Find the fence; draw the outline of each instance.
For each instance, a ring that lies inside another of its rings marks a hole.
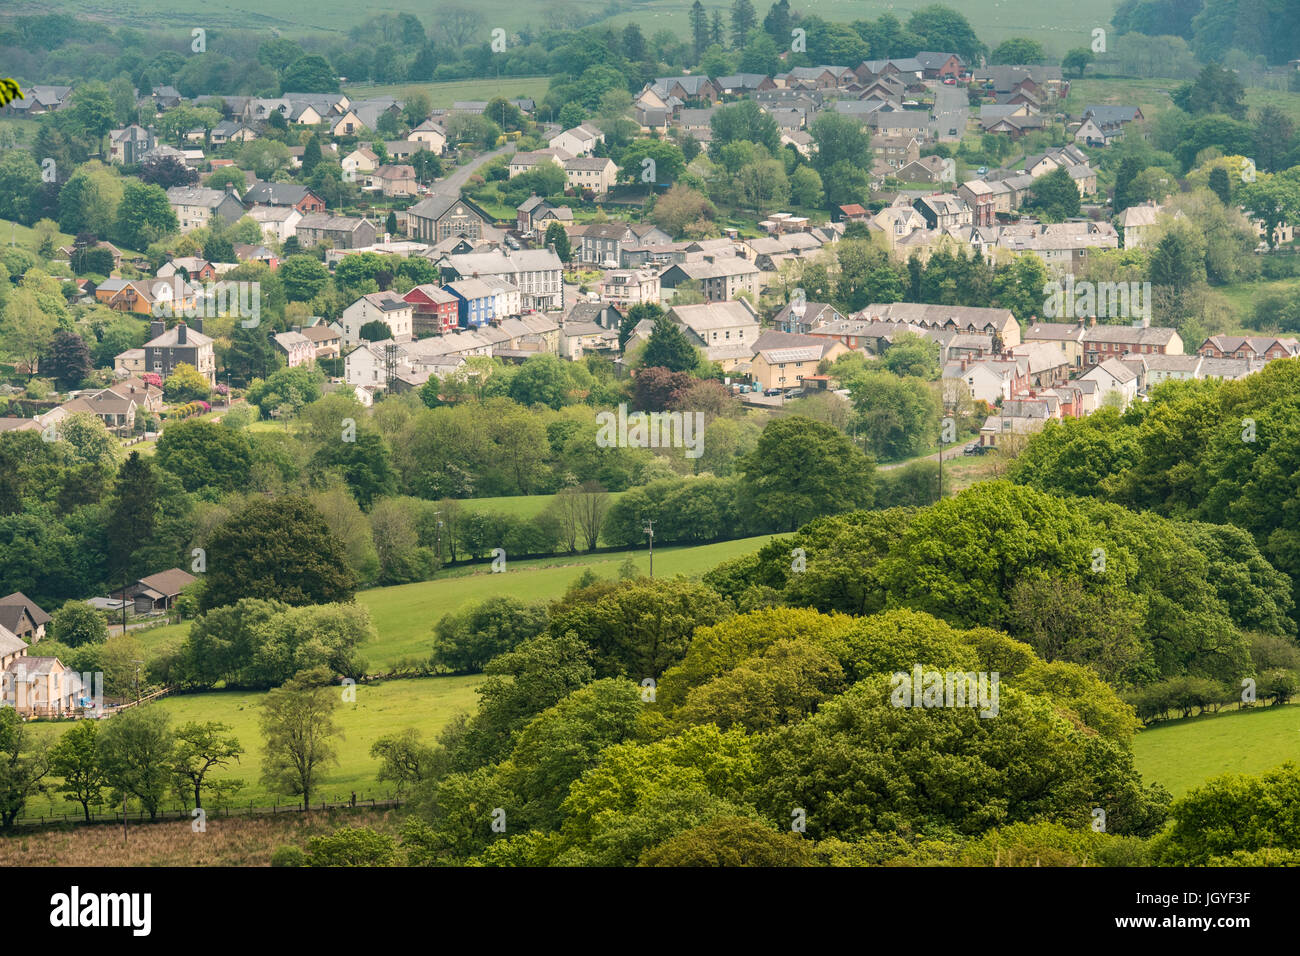
[[[334,802],[324,801],[306,808],[300,803],[286,806],[256,807],[251,801],[247,807],[205,807],[206,821],[244,817],[275,816],[280,814],[340,810],[394,809],[404,804],[400,797],[388,796],[384,798],[357,798],[354,804],[351,799]],[[66,825],[122,825],[124,821],[121,809],[103,813],[92,813],[89,822],[78,808],[59,814],[43,814],[38,817],[27,817],[17,820],[14,825],[35,828]],[[160,810],[152,821],[145,810],[126,813],[126,821],[133,825],[182,820],[192,821],[192,810],[185,809]]]

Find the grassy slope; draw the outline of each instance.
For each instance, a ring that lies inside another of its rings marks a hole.
[[[1136,736],[1133,746],[1136,765],[1146,782],[1160,782],[1177,797],[1212,777],[1226,772],[1261,773],[1288,760],[1300,760],[1300,704],[1225,713],[1169,722],[1143,731]]]
[[[355,703],[341,703],[335,717],[343,735],[336,743],[339,762],[325,771],[320,792],[312,800],[345,801],[355,789],[359,799],[390,796],[391,786],[375,781],[380,762],[369,755],[370,747],[377,738],[413,727],[429,740],[458,713],[470,712],[478,705],[474,689],[482,680],[481,676],[428,678],[357,686]],[[215,692],[166,698],[155,705],[169,713],[174,726],[190,721],[219,721],[230,726],[246,751],[238,764],[219,776],[245,780],[245,786],[237,802],[247,806],[251,799],[257,807],[287,802],[285,797],[275,797],[259,781],[262,737],[258,724],[264,692]],[[65,811],[79,808],[66,805],[58,794],[49,800],[29,802],[28,816],[52,812],[62,815]],[[33,725],[40,733],[56,736],[66,731],[70,723],[40,723]]]
[[[344,90],[351,99],[359,99],[380,96],[391,96],[402,99],[420,90],[430,96],[433,108],[449,108],[457,101],[489,100],[499,95],[508,98],[529,98],[539,101],[544,97],[549,86],[549,78],[542,77],[507,77],[452,81],[440,83],[406,83],[382,85],[370,84],[347,85]]]

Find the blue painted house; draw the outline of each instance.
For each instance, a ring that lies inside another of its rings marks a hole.
[[[473,278],[465,278],[446,284],[443,289],[458,299],[458,323],[461,328],[477,328],[488,324],[496,318],[495,312],[496,290],[481,280]]]

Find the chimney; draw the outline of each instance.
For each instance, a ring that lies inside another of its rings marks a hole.
[[[165,331],[165,322],[161,320],[152,320],[150,324],[150,341],[162,335]]]
[[[191,319],[190,325],[193,330],[199,333],[203,333],[204,329],[204,320],[200,317],[195,317]]]
[[[185,345],[187,341],[187,329],[184,321],[178,323],[176,327],[177,335],[177,345]]]

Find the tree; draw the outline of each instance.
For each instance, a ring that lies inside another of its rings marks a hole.
[[[511,379],[509,393],[511,399],[523,406],[545,405],[558,410],[568,403],[569,391],[571,387],[568,372],[564,362],[552,355],[544,354],[527,358]]]
[[[85,136],[93,141],[97,152],[102,155],[102,142],[104,136],[115,122],[113,102],[107,86],[101,82],[92,81],[81,85],[74,92],[70,109],[70,117],[72,122],[83,131]]]
[[[119,241],[129,248],[143,249],[153,242],[179,230],[178,221],[165,192],[160,186],[142,183],[128,182],[124,189],[116,226],[116,234]]]
[[[639,139],[634,141],[624,150],[620,167],[620,178],[635,184],[646,182],[650,185],[671,185],[680,177],[687,164],[680,147],[668,140]],[[649,173],[649,180],[644,178]]]
[[[695,828],[674,836],[643,853],[638,861],[640,866],[667,867],[697,866],[712,867],[799,867],[812,865],[812,858],[808,848],[798,834],[778,832],[771,827],[743,817],[719,816]]]
[[[33,221],[30,215],[31,198],[42,186],[41,169],[30,152],[22,149],[10,149],[0,156],[0,217],[25,223]]]
[[[703,194],[681,183],[677,183],[657,198],[650,216],[657,226],[674,236],[684,235],[689,229],[708,231],[712,225],[711,221],[716,215],[716,209]]]
[[[652,323],[665,314],[661,306],[656,303],[638,303],[628,309],[620,326],[619,333],[620,350],[625,349],[628,340],[639,323],[644,320],[650,320]]]
[[[866,372],[852,377],[848,383],[857,417],[854,432],[864,449],[878,459],[897,460],[916,455],[933,446],[937,438],[940,403],[932,388],[917,378],[900,378],[885,372]]]
[[[363,324],[357,335],[363,340],[370,342],[382,341],[391,338],[392,331],[388,324],[382,320],[376,319]]]
[[[311,797],[324,767],[339,761],[331,738],[342,736],[333,716],[337,703],[334,691],[295,679],[269,692],[263,704],[260,726],[264,739],[262,769],[262,781],[274,792],[290,796],[302,795],[303,807],[310,809]]]
[[[697,62],[709,45],[710,41],[710,29],[708,16],[700,0],[694,0],[689,12],[689,19],[695,58]]]
[[[324,289],[329,281],[329,273],[324,264],[313,256],[308,254],[289,255],[281,264],[277,273],[284,285],[286,295],[289,301],[308,302]]]
[[[139,177],[143,182],[157,185],[164,189],[180,186],[195,185],[199,179],[199,174],[180,159],[171,155],[153,156],[141,163]]]
[[[713,138],[710,144],[710,156],[716,159],[720,154],[722,147],[735,142],[747,142],[761,145],[773,155],[780,150],[780,130],[771,114],[764,111],[755,100],[743,100],[737,103],[720,107],[715,111],[710,121]]]
[[[558,222],[551,222],[547,228],[544,240],[545,245],[552,246],[562,262],[567,263],[571,261],[572,255],[572,249],[570,240],[564,226]]]
[[[795,414],[770,422],[764,429],[757,446],[741,463],[741,495],[772,526],[792,531],[816,516],[870,506],[874,478],[871,464],[843,433],[828,425]]]
[[[753,4],[748,0],[733,0],[730,12],[730,23],[733,49],[740,49],[745,46],[745,42],[751,31],[757,27],[757,17]]]
[[[25,367],[29,380],[33,377],[38,367],[40,358],[46,351],[56,330],[56,318],[43,305],[36,292],[29,288],[21,287],[10,294],[3,313],[3,323],[0,327],[0,353]]]
[[[125,587],[140,569],[135,566],[135,556],[138,549],[152,539],[161,515],[159,479],[152,461],[133,451],[119,469],[111,498],[106,522],[109,580]]]
[[[202,808],[202,790],[209,772],[218,767],[226,766],[233,760],[237,762],[243,751],[237,738],[226,733],[232,728],[220,722],[211,721],[203,723],[188,722],[175,730],[175,748],[173,756],[173,770],[176,777],[187,790],[193,793],[195,808]]]
[[[335,93],[339,90],[338,78],[329,62],[322,55],[310,54],[301,57],[284,69],[281,82],[282,88],[287,91],[314,93]]]
[[[1089,48],[1072,48],[1065,55],[1062,61],[1062,71],[1067,74],[1073,73],[1077,77],[1083,77],[1088,65],[1096,58]]]
[[[998,44],[989,55],[989,63],[994,64],[1012,64],[1019,65],[1044,63],[1046,58],[1042,45],[1036,41],[1024,38],[1010,38]]]
[[[16,819],[22,812],[29,797],[41,791],[43,787],[41,782],[50,770],[47,748],[28,729],[28,724],[20,718],[14,707],[2,707],[0,711],[0,825],[7,829],[12,827]]]
[[[839,163],[844,162],[863,170],[869,169],[871,160],[870,138],[858,119],[827,111],[819,116],[809,129],[816,148],[813,158],[813,166],[824,178]]]
[[[1040,218],[1054,223],[1079,215],[1080,199],[1078,188],[1064,167],[1059,167],[1035,180],[1031,189],[1031,196],[1025,207],[1037,212]]]
[[[93,367],[88,349],[80,334],[59,328],[54,334],[49,345],[49,351],[41,360],[41,371],[66,388],[77,388],[90,374]]]
[[[254,378],[266,379],[276,370],[277,355],[269,339],[267,326],[261,325],[255,328],[245,328],[237,322],[231,334],[231,344],[223,359],[225,371],[229,374],[230,384],[237,387],[247,387]]]
[[[398,488],[391,464],[391,452],[385,439],[375,431],[358,429],[351,441],[341,441],[338,433],[322,444],[312,459],[312,468],[322,473],[332,469],[338,469],[361,508],[369,510],[378,498],[395,494]]]
[[[172,776],[172,757],[175,741],[168,714],[157,706],[143,705],[124,711],[109,720],[99,733],[97,742],[98,758],[108,785],[120,792],[137,798],[152,820],[156,819]]]
[[[163,387],[164,397],[168,402],[181,403],[207,399],[211,392],[211,387],[207,378],[188,363],[179,362],[167,377]]]
[[[84,601],[69,600],[51,616],[50,635],[53,640],[69,647],[77,647],[89,644],[101,643],[108,638],[108,630],[104,616]]]
[[[697,368],[701,362],[699,353],[686,337],[681,328],[666,315],[657,317],[643,356],[643,366],[649,368],[656,367],[675,372],[690,372]]]
[[[480,673],[489,660],[511,650],[546,630],[547,616],[544,606],[526,604],[512,597],[497,595],[461,611],[443,616],[434,627],[432,662],[456,674]]]
[[[49,752],[50,771],[63,781],[57,788],[68,802],[78,803],[82,806],[85,821],[90,823],[92,806],[97,808],[103,803],[103,790],[108,784],[99,760],[98,745],[99,722],[92,720],[80,720],[63,734]]]
[[[214,529],[208,543],[208,570],[200,607],[202,611],[230,604],[247,597],[278,600],[294,606],[350,601],[356,582],[341,545],[325,523],[319,511],[303,497],[289,496],[277,499],[253,501]]]
[[[211,421],[192,419],[169,424],[158,441],[155,457],[157,465],[178,478],[186,491],[193,492],[208,488],[229,492],[247,487],[250,480],[253,461],[252,445],[247,435]]]
[[[1208,188],[1226,205],[1231,202],[1231,186],[1226,168],[1220,164],[1210,170],[1208,181]]]
[[[1246,118],[1245,89],[1235,72],[1211,63],[1203,67],[1195,81],[1179,85],[1171,94],[1171,99],[1181,109],[1194,116],[1209,114],[1222,114],[1238,120]]]
[[[791,201],[796,205],[808,208],[814,208],[821,207],[825,201],[825,194],[823,190],[823,182],[817,171],[808,166],[799,166],[789,177]]]
[[[418,786],[431,775],[436,764],[436,754],[433,747],[425,743],[414,728],[408,728],[402,732],[381,737],[371,746],[370,755],[382,762],[376,778],[380,782],[393,782],[399,797],[408,788]]]

